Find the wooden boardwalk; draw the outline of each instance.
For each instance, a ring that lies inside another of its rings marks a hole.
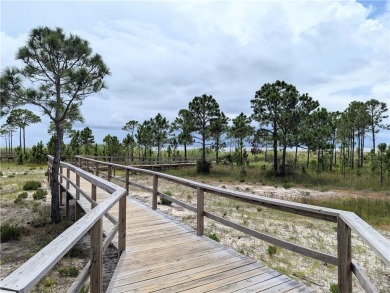
[[[290,292],[315,292],[315,291],[284,275],[268,268],[234,250],[204,236],[197,236],[194,230],[182,223],[169,217],[160,211],[156,211],[134,199],[129,196],[127,198],[126,243],[126,250],[121,256],[109,286],[107,292]],[[99,203],[108,196],[103,190],[98,190],[97,198]],[[103,230],[109,230],[112,224],[105,218],[103,224]],[[79,203],[86,209],[90,209],[89,201],[83,200]],[[89,183],[81,179],[82,190],[88,190]],[[118,209],[114,207],[111,213],[116,219]]]

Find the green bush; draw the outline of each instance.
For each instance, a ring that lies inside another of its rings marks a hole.
[[[33,193],[33,199],[36,200],[41,200],[46,198],[47,192],[47,191],[42,189],[38,189],[37,191]]]
[[[209,238],[214,240],[215,241],[220,242],[220,240],[216,234],[214,233],[210,233],[208,236]]]
[[[210,173],[211,167],[211,162],[207,162],[207,161],[204,162],[200,160],[198,161],[197,162],[197,173],[208,174]]]
[[[333,283],[333,284],[330,285],[330,292],[333,293],[339,293],[339,289],[338,285]]]
[[[162,205],[171,205],[172,203],[171,201],[160,196],[160,200]],[[168,191],[164,193],[167,194],[165,195],[172,196],[172,193],[169,191]]]
[[[22,202],[23,199],[27,198],[28,195],[27,192],[23,192],[21,193],[20,193],[14,201],[15,204]]]
[[[42,186],[42,184],[38,181],[27,181],[23,186],[23,190],[36,190]]]
[[[60,276],[67,277],[77,277],[79,274],[79,270],[74,266],[67,266],[65,267],[60,267],[58,271]]]
[[[270,245],[272,246],[268,246],[267,251],[270,256],[274,256],[272,255],[276,254],[277,250],[277,247],[275,246]]]
[[[21,228],[18,226],[14,224],[6,223],[2,223],[0,226],[0,242],[6,242],[10,240],[17,240],[20,238],[21,234]]]

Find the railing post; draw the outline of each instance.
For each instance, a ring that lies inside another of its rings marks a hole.
[[[157,175],[153,175],[153,187],[152,204],[152,209],[155,210],[157,209],[157,202],[158,186],[158,177]]]
[[[130,194],[129,193],[129,169],[126,169],[125,172],[125,183],[126,195]]]
[[[121,255],[124,250],[125,252],[126,246],[126,198],[127,194],[123,195],[119,201],[119,215],[118,224],[119,222],[118,231],[118,252],[119,256]]]
[[[339,217],[338,219],[337,226],[338,253],[338,282],[339,292],[346,293],[352,293],[352,281],[351,258],[351,230],[349,226]]]
[[[99,176],[99,164],[97,161],[95,164],[95,175],[98,176]]]
[[[65,206],[66,210],[66,218],[69,219],[70,215],[69,202],[70,196],[69,198],[68,192],[67,190],[65,194],[66,196]]]
[[[93,199],[96,203],[96,194],[97,196],[96,189],[96,185],[92,184],[91,187],[91,195],[92,201]],[[92,209],[98,204],[93,203],[91,203],[91,209]]]
[[[199,187],[197,189],[197,235],[200,236],[204,235],[204,189]]]
[[[79,157],[77,157],[77,165],[80,169],[81,167],[81,158]]]
[[[76,200],[79,200],[80,198],[80,194],[79,190],[80,186],[80,175],[76,174],[76,186],[79,188],[76,188]]]
[[[107,180],[110,181],[112,176],[112,166],[110,165],[108,165],[108,171]]]
[[[66,187],[67,191],[67,193],[70,187],[70,170],[71,169],[67,168],[66,175],[68,179],[66,183]]]
[[[102,223],[102,219],[100,218],[90,230],[91,244],[91,260],[90,283],[90,292],[103,292],[103,246]]]

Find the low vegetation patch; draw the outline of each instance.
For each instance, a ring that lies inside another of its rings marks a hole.
[[[161,204],[164,205],[171,205],[172,203],[171,201],[163,197],[160,197]],[[169,191],[168,191],[164,193],[167,194],[165,195],[172,196],[172,193]]]
[[[220,242],[220,239],[218,237],[215,233],[210,233],[208,236],[209,238],[215,241]]]
[[[362,198],[336,198],[328,199],[310,198],[306,198],[305,203],[324,207],[337,209],[349,211],[353,212],[367,222],[372,225],[390,225],[390,199],[376,199],[372,198],[368,199]]]
[[[42,187],[42,186],[41,182],[37,181],[27,181],[23,186],[23,190],[27,190],[25,191],[32,190],[37,190],[37,189]]]
[[[28,197],[28,193],[27,192],[23,192],[19,194],[18,195],[17,197],[14,201],[15,205],[16,204],[21,202]]]
[[[60,267],[58,270],[59,275],[65,277],[77,277],[79,275],[79,271],[77,267],[73,266],[63,266],[65,267]]]
[[[47,191],[42,189],[38,189],[37,191],[33,193],[33,199],[36,200],[41,200],[46,198],[47,192]]]
[[[9,223],[5,222],[7,223],[2,223],[0,226],[0,242],[6,242],[12,240],[18,240],[20,237],[22,233],[22,229],[18,225]]]

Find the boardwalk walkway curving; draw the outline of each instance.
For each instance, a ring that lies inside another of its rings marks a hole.
[[[109,285],[107,292],[243,292],[315,292],[315,291],[284,275],[268,268],[234,250],[204,236],[197,236],[194,230],[182,223],[169,217],[160,211],[153,210],[144,204],[128,196],[127,200],[126,241],[126,250],[121,256]],[[98,202],[102,201],[109,195],[98,189],[97,196]],[[81,197],[80,205],[86,210],[90,210],[90,203]],[[89,183],[81,179],[80,183],[83,190],[89,190]],[[105,230],[109,230],[111,223],[105,218],[103,225]],[[114,207],[111,212],[112,216],[116,218],[118,209]]]

